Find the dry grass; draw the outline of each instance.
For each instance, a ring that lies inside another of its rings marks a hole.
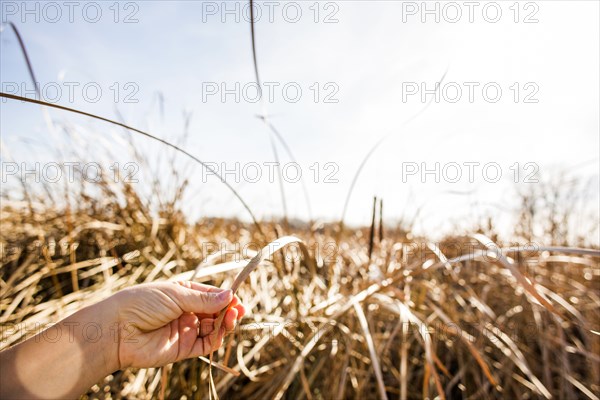
[[[430,243],[400,229],[386,229],[384,240],[376,240],[370,250],[370,229],[347,229],[340,233],[337,225],[290,228],[290,233],[274,223],[261,224],[271,241],[285,233],[297,235],[308,247],[308,256],[291,245],[260,264],[238,288],[238,294],[251,311],[214,359],[241,374],[237,376],[213,368],[215,385],[220,397],[326,399],[379,397],[398,398],[599,398],[600,389],[600,275],[599,252],[566,247],[499,249],[482,235],[449,238],[441,243]],[[84,306],[128,286],[143,282],[167,279],[194,279],[215,285],[231,287],[234,277],[266,242],[253,226],[238,221],[209,219],[192,226],[171,203],[155,211],[130,186],[105,183],[98,185],[100,195],[88,195],[82,188],[76,206],[62,207],[46,204],[42,197],[28,196],[31,205],[4,196],[1,213],[2,265],[0,269],[2,349],[20,341],[36,323],[49,324]],[[127,370],[115,373],[91,389],[88,398],[125,397],[207,398],[209,365],[198,359],[183,361],[162,369]],[[225,251],[208,256],[218,248],[215,244],[225,244]]]

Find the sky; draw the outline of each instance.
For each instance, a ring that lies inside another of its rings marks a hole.
[[[248,6],[246,2],[155,1],[133,2],[1,2],[0,77],[3,92],[36,97],[16,38],[5,22],[13,22],[21,32],[45,100],[118,120],[116,109],[128,124],[182,145],[186,150],[220,171],[230,171],[226,178],[261,219],[281,215],[284,211],[274,161],[284,166],[284,190],[288,216],[303,219],[339,220],[356,170],[375,144],[386,138],[365,163],[348,204],[347,221],[353,224],[369,223],[373,196],[383,197],[386,220],[416,219],[416,231],[443,233],[490,215],[509,231],[515,207],[515,192],[561,173],[593,182],[591,204],[597,204],[599,187],[599,3],[595,1],[475,2],[326,1],[256,2],[256,56],[264,97],[258,100],[253,63]],[[0,100],[2,162],[58,162],[55,148],[62,152],[62,163],[84,153],[87,161],[100,163],[105,174],[114,163],[136,162],[119,128],[56,110],[46,111],[57,127],[67,126],[76,137],[50,131],[39,106]],[[191,182],[183,207],[193,219],[208,215],[248,217],[241,205],[220,181],[177,154],[176,166]],[[132,167],[142,183],[159,176],[168,191],[171,177],[166,168],[172,154],[159,145],[137,136],[134,144],[150,162]],[[259,117],[264,114],[284,139],[297,164],[293,163],[284,146]],[[191,115],[186,141],[182,143],[185,115]],[[303,192],[302,180],[310,198],[310,214]]]

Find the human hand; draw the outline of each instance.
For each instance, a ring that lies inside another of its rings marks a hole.
[[[225,333],[234,329],[236,321],[243,317],[245,309],[237,297],[233,296],[231,290],[224,290],[211,286],[188,281],[184,282],[161,282],[138,285],[124,290],[109,298],[115,308],[119,328],[118,345],[119,368],[135,367],[142,368],[162,366],[172,362],[207,354],[219,348],[222,344]],[[219,312],[230,304],[218,334],[213,334],[215,321]]]

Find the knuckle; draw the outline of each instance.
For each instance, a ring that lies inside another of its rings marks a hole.
[[[213,296],[209,293],[201,293],[200,296],[200,301],[204,306],[209,305],[211,304],[213,300]]]

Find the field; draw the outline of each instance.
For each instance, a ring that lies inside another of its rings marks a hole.
[[[51,203],[46,195],[35,195],[24,185],[22,196],[4,194],[1,213],[2,348],[6,348],[81,307],[94,302],[132,284],[167,279],[191,279],[229,288],[236,274],[261,247],[285,235],[295,235],[304,242],[309,253],[305,254],[293,243],[260,264],[237,292],[250,311],[216,356],[218,363],[235,370],[239,376],[213,368],[216,387],[221,398],[435,398],[598,398],[600,391],[600,276],[598,251],[530,242],[518,248],[501,242],[490,228],[432,243],[398,226],[385,226],[375,212],[371,228],[341,228],[339,224],[290,224],[261,221],[261,234],[254,225],[233,220],[207,219],[191,225],[172,202],[154,211],[131,185],[105,182],[70,193],[79,200],[62,207]],[[128,370],[114,373],[90,389],[85,398],[208,398],[208,366],[207,362],[196,358],[158,369]]]

